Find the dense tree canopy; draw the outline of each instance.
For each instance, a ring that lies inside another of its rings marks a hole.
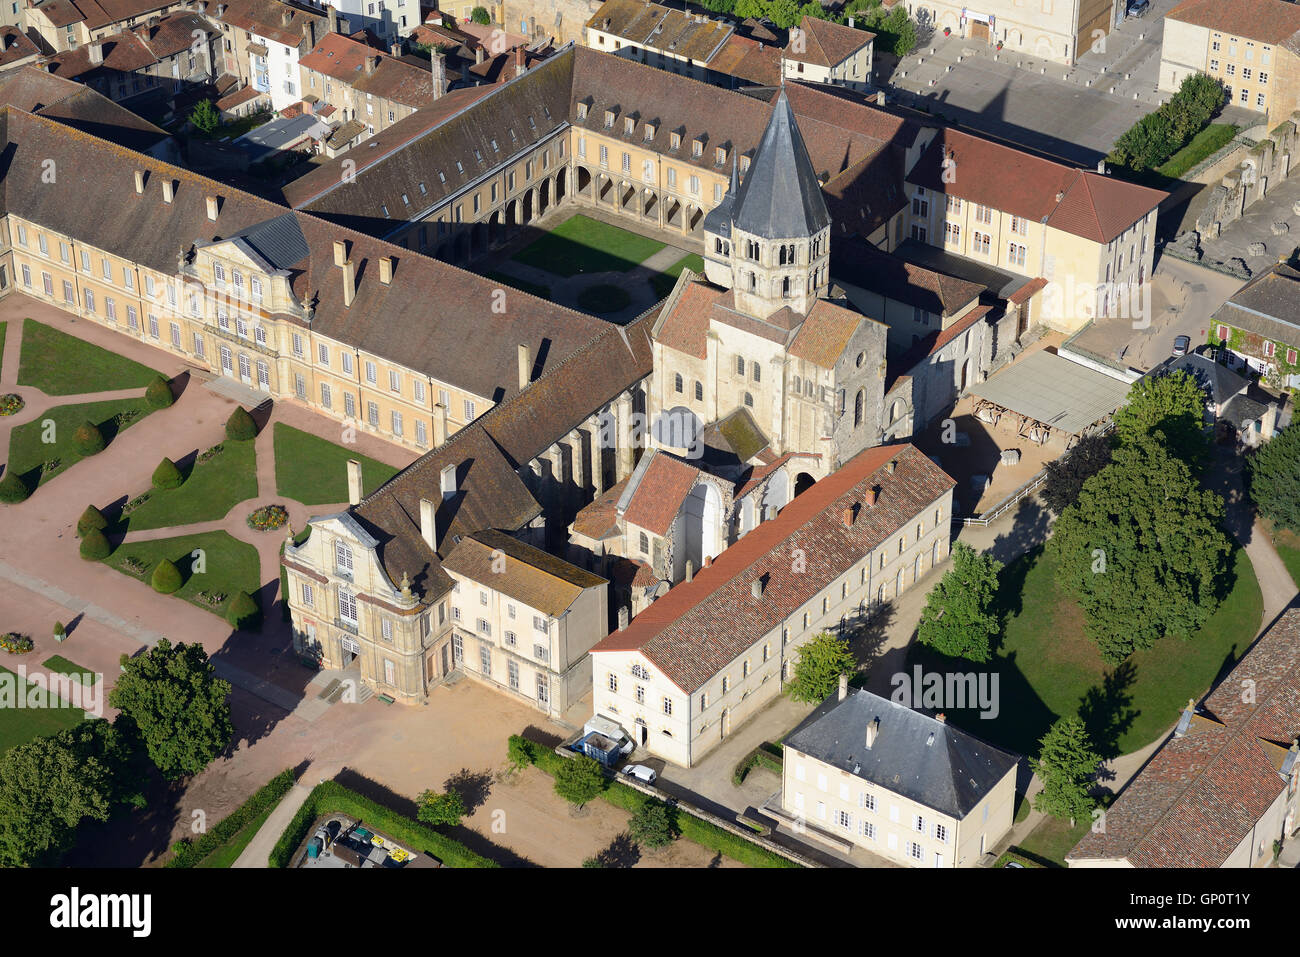
[[[1083,721],[1078,715],[1069,715],[1056,721],[1042,738],[1039,758],[1031,763],[1032,770],[1039,778],[1043,788],[1034,797],[1035,809],[1061,819],[1068,819],[1073,827],[1076,820],[1087,818],[1096,806],[1096,800],[1090,795],[1093,779],[1100,762],[1100,756],[1092,747]]]
[[[1001,627],[1000,619],[991,609],[998,587],[998,577],[1003,565],[990,554],[978,552],[963,542],[957,542],[952,549],[953,566],[928,595],[926,606],[918,623],[918,640],[945,655],[983,663],[991,658],[991,646]]]
[[[1247,458],[1247,472],[1252,497],[1260,514],[1277,524],[1300,532],[1300,427],[1290,427],[1281,432]]]
[[[1208,441],[1204,428],[1207,399],[1206,389],[1193,377],[1182,370],[1170,373],[1147,376],[1134,383],[1125,404],[1114,415],[1114,430],[1117,442],[1121,445],[1160,431],[1167,450],[1195,469],[1202,464],[1208,449]]]
[[[1045,480],[1038,493],[1043,502],[1052,512],[1059,514],[1076,500],[1085,481],[1095,475],[1111,461],[1112,451],[1112,442],[1108,435],[1094,434],[1082,436],[1069,453],[1047,464]]]
[[[1225,510],[1222,497],[1201,487],[1184,461],[1169,454],[1157,436],[1136,436],[1115,450],[1112,463],[1084,483],[1076,502],[1061,513],[1048,546],[1059,557],[1058,580],[1082,604],[1088,634],[1098,643],[1105,661],[1117,663],[1136,650],[1148,648],[1165,635],[1189,638],[1217,608],[1228,563],[1229,541],[1219,526]]]
[[[823,632],[801,646],[787,690],[793,700],[814,703],[821,702],[837,689],[840,676],[853,674],[857,667],[856,659],[845,640],[833,634]]]

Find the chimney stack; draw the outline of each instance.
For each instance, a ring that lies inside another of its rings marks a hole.
[[[855,516],[855,506],[848,506],[843,509],[842,514],[842,520],[845,527],[851,529],[853,525]]]
[[[145,171],[137,169],[134,174],[135,186],[135,190],[137,194],[143,194],[145,186],[146,176]]]
[[[395,41],[390,48],[390,53],[392,57],[399,58],[403,56],[404,52],[402,44],[400,41]]]
[[[894,474],[896,470],[897,462],[896,460],[890,460],[887,466],[887,470],[890,475]]]
[[[847,697],[848,689],[848,676],[842,673],[839,678],[838,691],[838,700],[843,701]]]
[[[868,749],[872,748],[879,732],[879,726],[880,722],[877,716],[868,725],[866,731],[865,744]]]
[[[447,440],[447,410],[442,404],[436,404],[434,411],[434,447],[436,448],[442,445]]]
[[[481,44],[476,46],[475,51],[475,61],[476,65],[482,63],[484,58],[484,50]]]
[[[422,497],[419,502],[420,510],[420,516],[421,536],[432,551],[437,551],[436,532],[436,503]]]
[[[630,617],[629,609],[625,606],[620,606],[618,610],[618,630],[621,631],[625,629],[629,623]]]
[[[691,560],[687,560],[685,567],[685,582],[689,583],[693,580],[694,570],[694,564]]]
[[[454,463],[443,468],[440,474],[440,488],[442,497],[444,501],[455,496],[457,489],[457,468]]]
[[[518,372],[519,388],[521,391],[528,386],[531,380],[531,375],[532,367],[530,350],[527,345],[521,344],[518,347]]]
[[[88,52],[89,62],[93,65],[99,65],[103,63],[103,49],[102,42],[98,41],[89,43],[87,48]]]
[[[333,243],[334,255],[334,265],[341,267],[347,262],[347,247],[345,241],[337,240]]]
[[[525,48],[521,45],[515,48],[515,75],[517,76],[527,70]]]
[[[764,592],[764,584],[761,578],[756,578],[751,584],[751,593],[754,598],[761,598]]]
[[[372,74],[376,71],[380,58],[377,54],[373,56],[367,56],[365,63],[365,72],[368,74]]]
[[[163,201],[168,204],[172,203],[174,196],[174,181],[170,179],[165,179],[163,182]]]
[[[281,19],[282,25],[286,26],[291,22],[293,14],[292,9],[286,9],[282,12]]]
[[[935,715],[935,720],[942,724],[946,724],[946,714],[941,712]]]
[[[206,197],[206,211],[208,220],[215,222],[218,216],[219,206],[218,197],[210,195]]]
[[[355,297],[355,264],[350,258],[343,266],[343,294],[345,307],[350,307]]]
[[[381,257],[379,261],[380,271],[379,275],[381,283],[386,285],[391,284],[393,273],[393,261],[391,257]]]
[[[332,5],[327,8],[328,30],[329,33],[339,33],[339,24],[337,10]]]
[[[866,491],[865,498],[865,502],[866,506],[870,507],[874,506],[877,500],[878,491],[876,487],[872,486]]]
[[[349,505],[355,506],[360,504],[362,496],[362,469],[361,462],[356,459],[349,459],[346,464],[347,473],[348,499]]]

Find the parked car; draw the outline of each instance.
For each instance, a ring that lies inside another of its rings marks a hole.
[[[1129,4],[1127,10],[1127,17],[1132,18],[1139,18],[1145,16],[1150,8],[1150,4],[1149,0],[1133,0]]]
[[[1174,340],[1172,355],[1175,357],[1180,357],[1186,355],[1190,347],[1190,338],[1185,335],[1178,335]]]
[[[654,783],[657,777],[657,772],[647,766],[638,764],[634,764],[626,766],[622,769],[621,773],[648,785]]]

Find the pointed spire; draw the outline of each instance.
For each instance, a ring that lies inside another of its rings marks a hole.
[[[739,182],[738,173],[738,160],[734,148],[732,149],[732,160],[733,160],[728,193],[733,199],[737,194]]]
[[[762,138],[736,196],[732,222],[737,229],[768,239],[790,239],[814,235],[827,227],[830,219],[820,185],[783,87],[776,100]]]

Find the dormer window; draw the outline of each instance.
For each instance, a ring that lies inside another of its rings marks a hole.
[[[457,172],[463,175],[464,173],[463,165],[461,161],[456,161]]]
[[[717,165],[721,166],[725,164],[726,160],[726,149],[722,147],[718,147],[715,151],[715,161]]]
[[[583,103],[579,103],[577,106],[577,118],[580,120],[584,120],[587,118],[588,110],[587,104]]]
[[[635,131],[635,121],[632,117],[625,118],[624,127],[625,135],[633,135]]]
[[[647,123],[644,128],[644,141],[648,142],[652,141],[655,135],[656,129],[654,125]]]
[[[615,115],[612,110],[607,110],[605,113],[605,120],[604,125],[606,129],[612,129],[614,123]]]
[[[675,150],[679,149],[681,144],[681,134],[675,132],[670,135],[670,149]]]
[[[750,157],[741,156],[739,163],[739,169],[742,174],[747,173],[750,166]]]
[[[698,158],[702,156],[703,142],[701,139],[694,139],[692,145],[692,153],[693,157]]]

